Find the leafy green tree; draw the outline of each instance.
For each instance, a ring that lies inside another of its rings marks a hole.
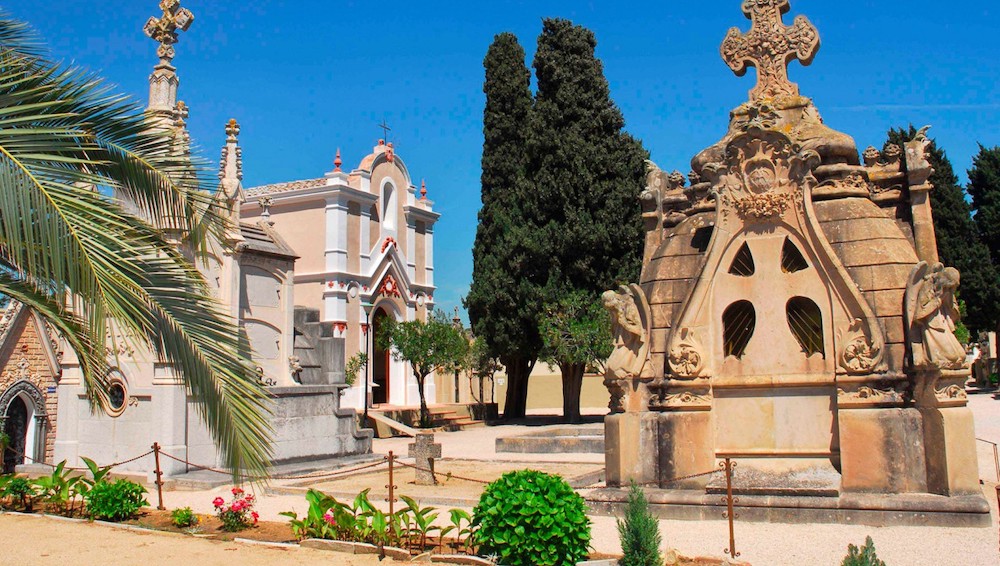
[[[253,363],[239,354],[238,331],[186,254],[206,251],[209,242],[225,233],[226,221],[207,190],[218,186],[210,171],[176,151],[169,133],[154,129],[141,108],[96,76],[48,61],[35,35],[25,25],[0,14],[0,292],[36,310],[60,332],[79,357],[86,391],[93,405],[109,398],[107,336],[119,335],[171,365],[186,384],[229,469],[260,473],[268,467],[270,433],[266,395],[257,381]],[[117,194],[127,206],[106,195]]]
[[[543,340],[542,360],[559,367],[562,379],[563,415],[571,423],[581,422],[580,399],[583,377],[587,368],[611,355],[613,347],[608,317],[597,297],[578,291],[560,297],[559,302],[547,306],[540,322],[540,330]]]
[[[416,379],[420,398],[420,427],[432,427],[430,415],[426,401],[424,387],[427,376],[436,371],[453,371],[461,366],[467,355],[469,343],[461,329],[455,327],[442,311],[436,311],[428,321],[413,320],[400,323],[389,318],[375,338],[381,348],[392,348],[394,359],[408,361]]]
[[[601,292],[638,279],[641,267],[642,235],[641,212],[638,199],[644,185],[646,152],[641,143],[623,131],[625,119],[612,100],[601,62],[595,55],[596,39],[592,32],[563,19],[546,19],[543,24],[534,61],[538,88],[528,134],[526,180],[532,190],[525,190],[524,226],[532,232],[527,249],[534,272],[529,275],[543,291],[548,311],[591,313]],[[579,414],[579,382],[582,368],[594,358],[582,360],[577,350],[549,346],[548,355],[563,371],[565,416],[575,420]],[[594,297],[593,307],[581,305],[581,296]],[[567,329],[570,335],[583,328]]]
[[[971,196],[973,208],[975,212],[974,220],[981,239],[988,248],[995,265],[1000,261],[1000,147],[987,148],[980,145],[978,154],[974,157],[972,167],[968,171],[969,183],[967,187],[967,193]]]
[[[616,520],[623,557],[618,563],[619,566],[660,566],[664,563],[660,551],[662,540],[657,519],[650,513],[648,502],[641,488],[633,481],[630,486],[625,511],[624,520]]]
[[[964,322],[975,331],[993,329],[1000,314],[1000,275],[991,260],[990,251],[979,237],[976,225],[971,215],[971,210],[945,151],[932,140],[928,150],[929,160],[935,172],[928,180],[935,186],[930,194],[939,258],[944,264],[957,268],[961,273],[961,287],[959,292],[967,307],[967,315]],[[912,125],[907,129],[891,129],[888,134],[888,143],[893,143],[901,147],[916,135],[917,131]]]
[[[530,88],[530,73],[525,64],[525,53],[514,34],[502,33],[495,37],[484,59],[486,104],[484,112],[484,138],[481,181],[482,205],[473,252],[473,276],[469,294],[464,300],[475,335],[484,340],[487,350],[505,366],[508,381],[504,418],[519,418],[525,415],[528,379],[542,345],[537,329],[537,313],[540,307],[539,290],[530,273],[538,267],[531,264],[525,251],[531,235],[521,223],[526,185],[524,181],[525,151],[528,116],[533,103]]]

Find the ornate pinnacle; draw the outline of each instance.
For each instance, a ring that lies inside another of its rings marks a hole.
[[[238,137],[240,133],[240,126],[235,118],[231,118],[227,123],[225,127],[225,132],[227,136],[227,141],[232,142],[236,142]]]
[[[168,61],[174,57],[173,45],[178,42],[178,31],[187,31],[194,19],[194,15],[190,10],[180,7],[180,0],[161,0],[159,4],[163,15],[159,18],[150,17],[143,28],[147,36],[160,43],[157,53],[161,59]]]
[[[426,200],[427,192],[425,180],[422,180],[421,188],[420,192],[421,198],[421,200]]]
[[[757,85],[750,92],[750,100],[755,101],[762,99],[799,95],[798,86],[788,80],[787,65],[796,58],[804,65],[810,65],[821,44],[818,32],[805,16],[800,15],[796,17],[792,26],[784,26],[781,15],[789,11],[789,0],[744,0],[742,6],[743,12],[753,22],[750,31],[743,35],[736,26],[729,30],[721,48],[722,58],[738,76],[744,76],[748,67],[756,67],[758,75]]]
[[[335,167],[334,172],[341,172],[341,168],[342,162],[340,148],[338,147],[336,151],[336,154],[334,162]]]

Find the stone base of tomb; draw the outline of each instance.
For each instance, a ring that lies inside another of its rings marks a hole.
[[[845,494],[835,497],[805,496],[739,495],[736,507],[739,521],[785,523],[837,523],[876,526],[917,526],[988,527],[992,525],[989,505],[982,494],[950,497],[926,494]],[[645,492],[652,512],[662,519],[695,520],[721,520],[726,509],[725,496],[704,491],[653,489],[647,488]],[[593,513],[622,517],[629,489],[615,488],[605,488],[592,491],[585,498]]]

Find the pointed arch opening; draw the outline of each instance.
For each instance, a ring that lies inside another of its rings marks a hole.
[[[748,345],[754,333],[756,324],[756,313],[752,303],[744,300],[732,304],[723,312],[723,331],[724,353],[726,357],[732,356],[741,359],[745,353]]]
[[[786,237],[782,249],[782,258],[781,263],[782,271],[786,273],[795,273],[809,268],[809,265],[800,251],[790,239]]]
[[[801,347],[803,352],[808,356],[819,354],[825,357],[822,313],[818,305],[810,299],[803,297],[794,297],[786,304],[786,314],[789,327],[793,335]]]
[[[751,277],[755,272],[755,265],[753,257],[748,245],[745,241],[735,256],[729,269],[730,274],[742,277]]]

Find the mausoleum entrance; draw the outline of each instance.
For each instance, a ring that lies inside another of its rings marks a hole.
[[[24,463],[24,455],[28,441],[28,427],[30,420],[29,408],[20,396],[15,396],[4,410],[5,415],[3,431],[10,440],[10,444],[3,455],[3,473],[13,473],[16,466]]]
[[[390,357],[390,350],[379,346],[376,338],[375,340],[374,353],[372,357],[373,378],[372,403],[376,405],[387,403],[389,399],[390,373],[391,362]],[[378,337],[390,316],[383,308],[379,308],[375,314],[373,324],[374,337]]]

